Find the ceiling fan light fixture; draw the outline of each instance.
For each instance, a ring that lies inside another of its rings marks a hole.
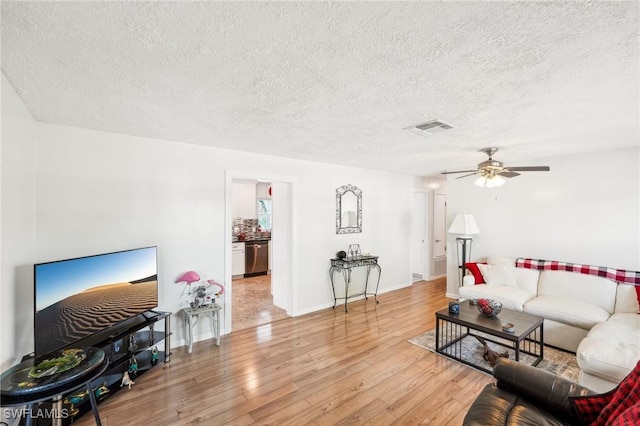
[[[478,187],[493,188],[501,186],[507,181],[503,178],[511,178],[520,176],[521,172],[550,171],[550,166],[505,166],[501,161],[493,160],[492,155],[498,151],[498,148],[492,147],[488,148],[484,148],[480,151],[488,155],[489,159],[478,164],[477,169],[449,171],[444,171],[440,173],[445,175],[466,173],[462,176],[456,177],[458,179],[473,175],[481,176],[474,182]]]
[[[505,179],[499,176],[481,176],[473,183],[477,186],[487,188],[493,188],[502,186],[506,181]]]

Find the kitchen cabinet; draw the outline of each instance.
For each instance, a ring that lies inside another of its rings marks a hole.
[[[245,273],[245,245],[244,241],[239,243],[232,243],[232,275],[235,277],[243,277]]]
[[[256,183],[232,183],[232,210],[233,218],[252,219],[257,219],[257,210],[256,187]]]

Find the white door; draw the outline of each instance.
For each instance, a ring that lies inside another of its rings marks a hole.
[[[427,232],[427,202],[426,193],[417,191],[413,193],[412,204],[411,239],[411,246],[410,261],[412,276],[412,282],[420,281],[429,275],[426,269],[427,261],[427,252],[426,248]]]
[[[433,244],[434,250],[434,258],[446,257],[446,194],[436,194],[434,196],[434,201],[433,224],[434,228],[433,232],[434,238]]]
[[[290,314],[293,310],[293,271],[291,265],[295,263],[295,255],[292,244],[293,238],[293,210],[292,206],[293,200],[292,184],[288,182],[274,182],[272,184],[272,236],[271,243],[273,256],[272,263],[273,267],[271,275],[273,301],[274,305],[284,309]]]

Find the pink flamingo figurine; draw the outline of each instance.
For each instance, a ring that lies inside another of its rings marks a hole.
[[[220,287],[220,289],[219,291],[214,294],[219,297],[220,296],[224,293],[225,289],[224,285],[223,284],[212,279],[206,281],[212,286],[214,285]]]
[[[199,274],[194,271],[190,271],[186,272],[176,279],[175,283],[185,282],[185,285],[181,294],[180,297],[182,297],[187,287],[191,288],[190,287],[192,283],[200,281],[200,277]]]

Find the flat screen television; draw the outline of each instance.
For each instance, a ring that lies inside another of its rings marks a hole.
[[[155,246],[44,263],[34,265],[34,334],[35,356],[39,356],[71,345],[111,329],[115,326],[140,315],[158,306],[157,249]]]

